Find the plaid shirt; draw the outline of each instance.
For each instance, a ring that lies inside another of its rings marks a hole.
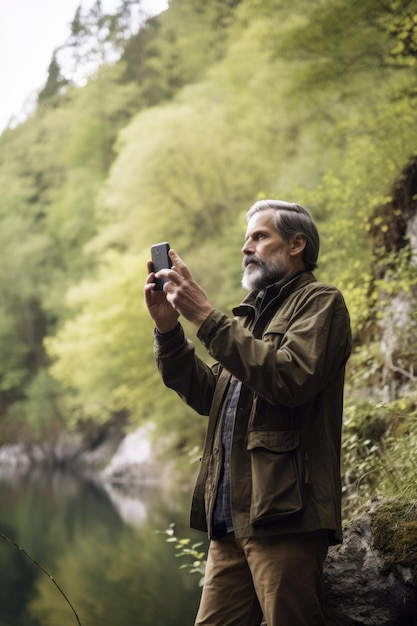
[[[232,440],[236,411],[241,390],[242,383],[233,377],[232,377],[225,403],[221,437],[223,460],[221,472],[219,480],[213,515],[213,521],[214,537],[220,537],[227,533],[233,532],[233,523],[231,513],[230,478],[230,463]],[[276,285],[271,285],[264,290],[259,292],[255,302],[255,306],[257,310],[256,318],[262,309],[276,293],[277,289]]]
[[[232,376],[224,409],[224,416],[222,422],[222,432],[221,436],[223,460],[222,467],[213,514],[213,526],[215,536],[220,536],[233,531],[233,525],[231,513],[230,486],[230,461],[232,437],[237,406],[241,389],[242,383]]]

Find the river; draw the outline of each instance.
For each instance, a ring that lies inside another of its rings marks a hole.
[[[105,487],[92,481],[79,479],[67,473],[54,472],[49,474],[32,472],[24,477],[0,479],[0,585],[0,626],[114,626],[192,626],[200,597],[199,576],[180,567],[191,560],[183,556],[178,558],[174,543],[168,543],[165,531],[171,523],[175,523],[175,535],[180,538],[190,537],[193,543],[203,541],[203,551],[207,545],[204,534],[191,532],[188,527],[189,493],[162,494],[158,487],[138,488],[132,495],[119,488]],[[7,540],[4,536],[21,546],[31,559]],[[30,560],[37,562],[47,573]]]

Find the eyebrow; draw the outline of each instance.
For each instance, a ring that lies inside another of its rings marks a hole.
[[[258,228],[257,229],[251,232],[245,234],[245,242],[250,237],[254,238],[253,237],[260,235],[266,235],[270,234],[270,230],[268,229],[262,228],[264,229]]]

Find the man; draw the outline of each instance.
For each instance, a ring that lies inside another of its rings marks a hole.
[[[191,527],[208,532],[210,540],[204,587],[195,626],[259,626],[263,614],[268,626],[324,626],[322,568],[329,544],[342,541],[341,520],[340,450],[345,366],[352,347],[349,318],[342,295],[335,287],[317,281],[311,271],[317,266],[319,234],[309,211],[300,205],[266,199],[256,203],[248,210],[246,235],[243,247],[243,286],[251,292],[235,311],[233,319],[214,309],[180,257],[171,250],[172,269],[159,271],[156,277],[167,278],[163,292],[154,291],[155,276],[149,263],[144,299],[155,324],[155,354],[163,382],[199,413],[210,416],[199,473],[192,502]],[[197,336],[217,363],[210,367],[197,357],[178,320],[180,314],[198,328]]]

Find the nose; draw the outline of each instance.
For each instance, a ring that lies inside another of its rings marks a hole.
[[[244,255],[253,254],[254,252],[254,248],[252,244],[250,239],[246,239],[241,249],[242,254]]]

